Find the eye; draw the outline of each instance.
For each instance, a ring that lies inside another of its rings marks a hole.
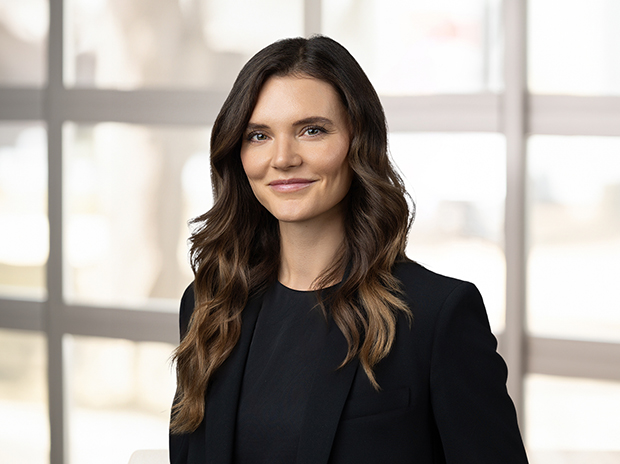
[[[304,129],[304,134],[308,135],[309,136],[317,136],[321,134],[326,132],[326,131],[323,127],[317,126],[311,126]]]
[[[247,140],[251,142],[261,142],[267,140],[267,135],[261,132],[250,132],[246,137]]]

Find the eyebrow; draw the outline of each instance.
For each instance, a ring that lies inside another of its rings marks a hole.
[[[302,125],[311,124],[333,125],[334,124],[332,120],[328,118],[319,116],[313,116],[305,118],[295,121],[292,125],[293,127]],[[255,123],[247,123],[246,131],[260,130],[264,130],[269,129],[269,126],[265,124]]]
[[[312,124],[333,125],[333,121],[329,119],[324,117],[318,116],[312,116],[314,117],[310,117],[299,120],[293,123],[293,126],[303,125],[308,124]]]

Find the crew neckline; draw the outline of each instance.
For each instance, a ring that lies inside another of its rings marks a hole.
[[[294,289],[287,286],[283,284],[278,280],[276,280],[277,285],[278,285],[284,289],[289,291],[301,294],[307,294],[314,293],[318,291],[325,291],[333,289],[338,286],[340,282],[331,286],[319,289],[301,290]]]

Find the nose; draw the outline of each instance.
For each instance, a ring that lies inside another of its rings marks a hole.
[[[302,158],[300,154],[298,145],[293,138],[281,137],[276,139],[273,145],[273,152],[271,164],[273,168],[281,170],[287,170],[298,166],[302,164]]]

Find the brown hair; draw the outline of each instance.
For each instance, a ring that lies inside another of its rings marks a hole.
[[[259,294],[277,279],[280,257],[278,221],[255,199],[239,158],[241,141],[263,85],[270,76],[305,75],[330,83],[338,93],[350,119],[352,131],[348,160],[354,174],[352,184],[346,199],[345,240],[332,265],[317,280],[313,286],[320,288],[345,276],[325,307],[348,341],[348,352],[342,366],[357,356],[371,383],[378,388],[372,368],[388,354],[394,341],[397,312],[402,311],[410,318],[410,311],[399,296],[399,282],[391,273],[394,262],[406,259],[404,251],[411,218],[402,181],[390,162],[387,151],[387,129],[383,109],[374,88],[359,65],[344,47],[327,37],[315,36],[309,39],[295,38],[275,42],[257,53],[242,69],[214,124],[211,139],[211,158],[214,205],[209,211],[191,221],[195,228],[191,238],[191,262],[195,277],[194,287],[196,304],[188,329],[174,355],[177,365],[178,390],[171,423],[172,433],[186,433],[196,429],[204,417],[204,396],[211,377],[227,358],[239,339],[242,319],[241,314],[250,296]]]

